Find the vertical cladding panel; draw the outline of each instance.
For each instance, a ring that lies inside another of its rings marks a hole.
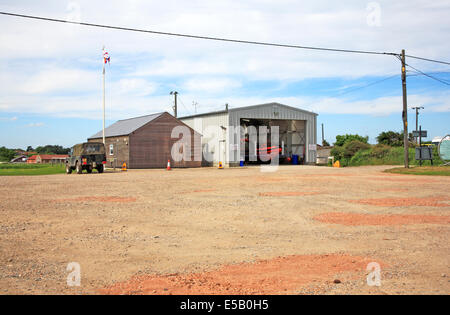
[[[129,166],[129,136],[119,136],[117,137],[107,137],[105,140],[105,147],[107,163],[107,167],[122,167],[123,163],[125,163]],[[99,139],[89,139],[88,142],[104,142],[100,137]],[[113,155],[110,154],[110,147],[111,143],[113,146]]]
[[[171,139],[172,130],[177,126],[186,126],[169,114],[164,114],[155,120],[133,132],[130,136],[130,168],[165,168],[170,158],[172,167],[201,167],[201,161],[197,156],[197,160],[194,155],[195,151],[195,145],[199,146],[201,142],[199,134],[190,129],[191,133],[191,161],[181,161],[177,162],[172,159],[171,152],[173,145],[180,139]]]
[[[219,161],[219,141],[224,139],[223,138],[221,126],[228,128],[229,123],[228,119],[228,115],[227,111],[222,113],[200,116],[193,118],[185,118],[180,120],[201,134],[201,149],[206,151],[213,156],[213,164],[217,164]],[[220,155],[225,155],[226,162],[228,159],[228,148],[225,153]],[[225,131],[225,143],[228,143],[228,135]],[[220,134],[215,136],[216,131],[214,130],[218,130]],[[207,165],[210,163],[206,163]]]

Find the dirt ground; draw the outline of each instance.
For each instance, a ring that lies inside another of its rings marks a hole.
[[[450,294],[450,177],[400,175],[383,173],[384,167],[333,168],[301,166],[283,166],[276,172],[263,172],[257,167],[218,170],[214,168],[161,170],[132,170],[114,173],[25,177],[0,177],[0,294]],[[68,266],[72,261],[78,263],[81,269],[81,287],[67,286]],[[373,261],[381,265],[381,286],[369,286],[367,265]]]

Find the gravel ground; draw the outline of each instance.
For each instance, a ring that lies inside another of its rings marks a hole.
[[[122,293],[169,294],[173,292],[204,293],[223,293],[236,287],[235,293],[245,292],[287,294],[450,294],[450,250],[449,243],[450,177],[387,174],[382,172],[387,167],[364,167],[339,169],[303,166],[295,167],[283,166],[276,172],[263,172],[257,167],[218,170],[214,168],[162,170],[132,170],[115,173],[26,177],[1,177],[0,182],[0,294],[73,294]],[[335,213],[361,215],[378,215],[375,226],[365,219],[363,224],[338,224],[314,219],[321,215]],[[369,261],[381,263],[381,287],[367,286],[365,263]],[[67,264],[77,261],[81,268],[81,287],[67,287]],[[443,217],[443,220],[383,222],[390,215],[419,215],[425,218]],[[256,280],[271,283],[263,290],[253,290]],[[271,271],[261,278],[261,273],[255,272],[262,264]],[[233,282],[227,281],[227,272],[233,275]],[[348,267],[355,259],[357,267]],[[192,285],[188,291],[183,285]],[[157,286],[157,281],[167,287]]]

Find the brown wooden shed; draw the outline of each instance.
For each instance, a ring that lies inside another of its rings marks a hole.
[[[160,113],[118,121],[105,129],[105,143],[107,162],[107,166],[120,167],[126,162],[128,168],[132,169],[153,168],[166,168],[169,159],[171,162],[171,167],[180,168],[201,167],[201,135],[167,112]],[[171,153],[173,146],[180,138],[172,138],[172,130],[178,126],[183,126],[188,128],[191,133],[191,137],[190,160],[174,161],[172,158]],[[102,142],[103,133],[100,131],[88,139],[89,142]]]

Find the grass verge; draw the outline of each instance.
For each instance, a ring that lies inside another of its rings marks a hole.
[[[65,173],[65,168],[64,164],[53,165],[49,164],[13,164],[7,163],[5,164],[0,164],[0,176],[26,176],[43,175],[47,175],[60,174]]]
[[[394,168],[385,170],[385,172],[390,173],[400,174],[421,175],[425,175],[446,176],[450,176],[450,166],[425,166],[421,167],[412,167],[407,169],[403,167]]]

